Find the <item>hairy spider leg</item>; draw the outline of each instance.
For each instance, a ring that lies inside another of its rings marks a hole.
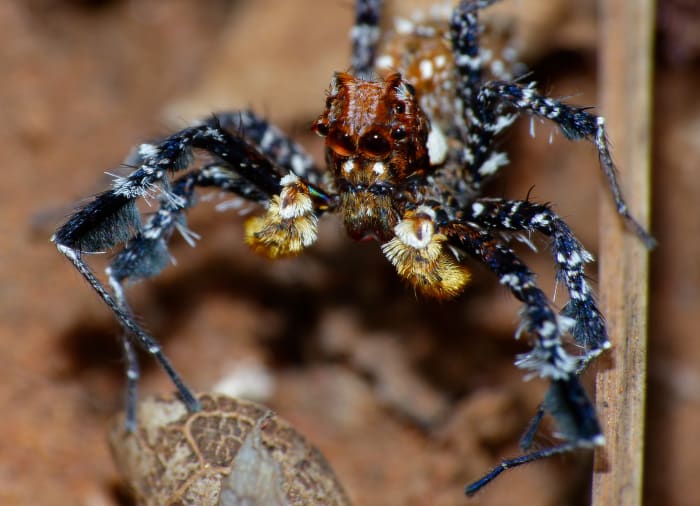
[[[494,137],[513,123],[517,114],[508,114],[498,107],[485,108],[480,106],[478,99],[479,92],[483,84],[483,69],[484,61],[479,44],[479,36],[481,28],[478,22],[478,11],[496,2],[498,0],[463,0],[454,10],[450,25],[450,37],[455,61],[456,79],[456,117],[459,134],[464,145],[461,156],[462,161],[468,168],[474,189],[479,189],[484,179],[493,175],[502,167],[508,164],[507,154],[494,149]]]
[[[486,232],[473,228],[461,222],[453,222],[440,227],[451,240],[454,246],[480,260],[498,275],[501,283],[509,287],[514,296],[525,304],[521,316],[523,320],[522,329],[535,337],[534,350],[519,357],[516,363],[519,367],[525,368],[542,377],[549,377],[552,381],[541,410],[550,412],[557,423],[558,433],[568,441],[564,444],[530,453],[514,459],[507,459],[487,475],[467,488],[467,495],[473,494],[505,470],[522,464],[579,448],[586,448],[604,444],[604,439],[593,407],[578,379],[577,360],[564,350],[561,338],[569,329],[570,323],[558,316],[550,306],[546,296],[536,285],[533,274],[512,251],[496,241]],[[527,447],[538,427],[542,416],[539,411],[525,435]]]
[[[162,235],[178,223],[172,210],[186,206],[189,200],[180,195],[184,190],[170,188],[168,174],[185,169],[192,159],[192,149],[202,149],[218,157],[243,183],[229,183],[231,192],[237,190],[244,197],[268,198],[282,191],[280,169],[270,160],[242,137],[228,132],[214,118],[203,124],[189,128],[168,137],[158,144],[144,144],[139,149],[141,164],[129,176],[116,178],[112,189],[97,195],[95,199],[78,210],[52,237],[60,252],[69,259],[112,311],[126,331],[135,337],[141,346],[156,358],[171,379],[190,412],[199,409],[198,401],[164,354],[156,340],[137,323],[129,311],[119,283],[113,282],[117,299],[107,291],[82,258],[82,253],[94,253],[109,249],[120,243],[131,241],[133,245],[126,248],[123,256],[111,267],[114,281],[128,273],[128,277],[148,277],[155,274],[164,266],[167,250],[164,243],[154,242],[149,249],[138,238],[148,239],[148,235],[160,241]],[[159,190],[161,202],[166,202],[144,228],[135,205],[138,198],[149,196]],[[126,346],[127,375],[138,376],[134,355]],[[328,198],[324,192],[310,185],[314,198],[313,203],[326,203]],[[128,260],[140,247],[142,258],[129,265]],[[181,181],[183,188],[196,182],[196,175]],[[214,181],[202,179],[201,185]],[[164,221],[170,221],[172,225],[164,226]],[[184,226],[181,231],[188,237]],[[133,386],[135,380],[127,380]],[[224,174],[219,171],[216,178]]]
[[[125,329],[136,337],[138,341],[160,364],[175,386],[182,400],[190,411],[199,411],[199,402],[174,368],[156,340],[152,337],[136,323],[130,314],[125,311],[104,287],[81,258],[81,252],[59,243],[56,248],[71,261],[78,271],[88,282],[111,310]]]
[[[124,285],[126,281],[132,282],[156,276],[164,269],[171,260],[168,244],[174,230],[178,230],[188,243],[193,245],[198,236],[186,228],[185,212],[196,203],[195,187],[214,187],[243,196],[248,199],[261,201],[268,198],[231,172],[217,164],[209,164],[201,169],[193,170],[172,183],[169,197],[160,196],[160,207],[148,220],[141,231],[135,235],[115,257],[106,271],[117,303],[124,312],[133,316],[124,293]],[[136,426],[136,407],[139,372],[137,357],[132,346],[130,333],[123,333],[122,340],[124,351],[127,382],[126,389],[126,415],[125,419],[127,431],[133,431]]]
[[[380,29],[379,24],[382,5],[382,0],[357,0],[355,8],[355,20],[354,25],[351,30],[352,48],[351,57],[351,71],[354,75],[368,77],[372,75],[375,61],[377,46],[380,36]]]
[[[216,113],[215,119],[221,127],[235,132],[246,138],[250,144],[257,147],[261,152],[272,160],[275,164],[284,169],[286,174],[290,172],[316,185],[322,184],[324,172],[316,165],[312,157],[305,151],[303,147],[289,137],[278,128],[249,110]]]
[[[616,175],[616,169],[609,150],[604,118],[592,114],[586,111],[586,107],[572,106],[560,101],[539,94],[534,90],[535,83],[524,85],[516,83],[500,81],[485,83],[480,89],[477,98],[478,105],[482,111],[493,110],[499,106],[505,105],[519,112],[525,112],[539,118],[550,120],[558,126],[568,140],[587,140],[594,144],[598,152],[600,163],[613,196],[618,213],[649,250],[656,245],[655,239],[631,215],[622,194]]]
[[[469,165],[474,187],[478,189],[483,179],[494,174],[508,163],[507,155],[494,149],[494,139],[496,135],[512,124],[521,111],[556,123],[569,140],[587,139],[596,146],[602,168],[613,196],[617,211],[625,220],[632,230],[650,250],[657,242],[630,214],[616,176],[616,171],[609,149],[604,124],[604,118],[588,113],[585,107],[577,107],[536,93],[533,82],[525,86],[516,83],[501,81],[483,82],[483,61],[478,42],[480,28],[477,12],[499,0],[462,0],[454,11],[450,29],[456,68],[457,104],[461,112],[458,125],[464,143],[463,160]]]
[[[534,349],[530,353],[520,356],[516,363],[519,367],[531,370],[537,376],[555,379],[568,379],[576,370],[577,360],[564,349],[561,338],[567,332],[571,325],[570,319],[559,316],[551,307],[546,295],[536,284],[535,276],[512,250],[497,240],[489,233],[459,221],[454,221],[438,227],[441,232],[447,236],[453,246],[482,262],[498,276],[500,283],[510,289],[511,293],[525,305],[521,313],[522,323],[518,332],[526,331],[535,337]]]
[[[585,350],[585,355],[579,358],[576,376],[580,375],[591,361],[611,346],[603,318],[597,307],[592,291],[588,285],[584,271],[584,264],[591,261],[593,257],[582,246],[569,229],[568,225],[546,205],[536,204],[526,201],[515,201],[491,198],[482,198],[475,201],[467,211],[466,220],[481,228],[513,232],[527,231],[541,233],[552,238],[552,253],[559,269],[557,279],[566,285],[569,295],[569,300],[562,311],[563,315],[572,319],[573,325],[569,331],[577,344]],[[538,409],[520,440],[520,445],[524,452],[529,449],[545,413],[544,403]],[[595,417],[595,412],[591,409],[591,416]]]
[[[586,351],[586,355],[580,359],[586,363],[610,346],[604,321],[598,309],[591,289],[587,282],[583,266],[593,260],[593,256],[583,248],[566,223],[547,205],[537,204],[527,201],[492,198],[479,198],[465,212],[465,219],[479,227],[491,231],[524,232],[538,232],[552,238],[552,254],[558,268],[557,279],[567,287],[569,299],[561,314],[572,319],[573,324],[570,331],[577,344]]]

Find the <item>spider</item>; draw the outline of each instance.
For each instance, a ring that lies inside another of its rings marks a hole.
[[[509,161],[495,141],[521,114],[553,122],[569,140],[587,140],[595,146],[620,216],[649,248],[655,240],[631,217],[620,190],[608,146],[603,119],[581,108],[537,93],[534,84],[515,79],[502,61],[489,61],[489,53],[480,48],[479,11],[497,0],[461,0],[447,20],[403,21],[383,39],[379,27],[381,0],[357,0],[352,38],[351,70],[333,75],[323,110],[311,127],[325,141],[325,169],[317,165],[300,146],[250,110],[219,114],[154,143],[143,143],[127,162],[134,170],[76,211],[51,239],[114,313],[124,330],[122,341],[126,366],[126,429],[134,430],[139,371],[134,346],[139,345],[155,357],[174,384],[188,411],[198,411],[199,403],[153,337],[136,322],[123,292],[125,283],[155,276],[169,263],[168,242],[176,229],[191,244],[199,237],[186,228],[185,212],[196,204],[196,188],[211,187],[259,204],[265,211],[245,222],[245,241],[256,252],[274,259],[297,254],[315,242],[319,217],[331,213],[341,214],[347,233],[355,240],[375,239],[401,278],[425,296],[446,299],[459,295],[469,280],[468,257],[486,265],[522,304],[520,332],[529,335],[532,351],[517,357],[516,365],[551,382],[544,400],[521,442],[524,455],[506,460],[465,489],[470,496],[507,469],[542,458],[605,443],[593,406],[578,379],[589,362],[610,346],[602,316],[584,274],[584,265],[593,259],[565,223],[549,206],[526,200],[506,200],[482,195],[482,185]],[[558,312],[535,282],[535,276],[512,250],[508,238],[537,232],[549,238],[558,281],[567,288],[569,300]],[[546,411],[554,417],[562,443],[532,452],[530,446]],[[123,243],[107,270],[111,292],[92,272],[82,255],[105,251]],[[159,208],[143,222],[135,203],[149,197],[157,198]],[[193,167],[194,149],[209,154],[208,162]],[[568,334],[581,351],[574,356],[564,347]]]

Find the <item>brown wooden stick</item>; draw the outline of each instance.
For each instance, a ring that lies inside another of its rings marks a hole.
[[[607,320],[613,349],[600,363],[596,380],[597,407],[606,439],[606,446],[595,454],[592,502],[594,506],[613,505],[638,505],[642,500],[644,427],[646,384],[648,254],[641,241],[627,230],[618,216],[607,192],[603,192],[601,211],[600,278],[601,306]],[[600,0],[598,4],[601,17],[600,83],[602,92],[602,105],[622,183],[631,212],[643,224],[648,223],[650,190],[651,80],[654,13],[654,0]]]

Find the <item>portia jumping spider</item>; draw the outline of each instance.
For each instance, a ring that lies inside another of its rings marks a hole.
[[[134,429],[138,368],[133,346],[135,342],[154,356],[172,380],[189,411],[198,411],[198,401],[163,353],[157,341],[140,326],[127,305],[123,283],[156,276],[169,262],[168,241],[176,229],[190,243],[197,237],[185,225],[186,211],[196,203],[195,189],[209,186],[260,204],[265,212],[246,221],[245,240],[255,252],[274,258],[296,255],[316,241],[318,218],[327,213],[340,213],[349,236],[355,239],[375,239],[400,276],[424,296],[445,299],[457,296],[469,281],[468,258],[484,263],[523,305],[519,332],[529,335],[533,350],[517,357],[516,364],[530,374],[546,378],[552,383],[540,410],[524,439],[524,456],[505,461],[466,489],[470,495],[508,468],[548,456],[604,443],[595,411],[579,381],[579,375],[592,359],[610,346],[605,325],[584,274],[584,265],[593,259],[551,207],[526,200],[508,200],[481,195],[482,184],[509,161],[494,141],[521,113],[555,123],[569,140],[589,140],[596,148],[620,215],[647,246],[654,241],[628,213],[617,182],[602,118],[580,108],[539,94],[532,83],[512,79],[507,59],[489,61],[489,53],[480,49],[478,12],[497,0],[462,0],[448,19],[397,23],[395,31],[384,36],[379,30],[380,0],[357,0],[350,72],[338,72],[332,78],[324,109],[311,128],[325,141],[325,168],[317,165],[298,144],[249,111],[220,114],[154,143],[142,144],[131,163],[135,169],[74,213],[52,238],[61,252],[70,260],[115,314],[125,331],[123,341],[127,367],[127,428]],[[526,265],[513,252],[506,237],[534,231],[549,237],[559,280],[566,288],[570,299],[561,312],[555,310]],[[552,413],[563,441],[560,445],[526,453],[544,412]],[[111,293],[95,276],[82,255],[107,250],[123,243],[107,271]],[[157,197],[160,207],[143,222],[135,204],[144,197]],[[572,356],[562,344],[568,334],[583,352]],[[192,168],[195,149],[210,155],[208,163]]]

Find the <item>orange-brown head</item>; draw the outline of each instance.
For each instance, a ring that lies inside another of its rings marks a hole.
[[[313,130],[325,139],[327,163],[340,197],[340,204],[348,233],[358,239],[370,236],[387,241],[391,236],[393,227],[397,222],[399,210],[393,208],[391,194],[402,189],[411,180],[423,178],[431,166],[427,146],[429,121],[418,105],[413,88],[397,73],[373,80],[365,80],[346,73],[337,73],[333,78],[327,97],[325,110],[312,126]]]

